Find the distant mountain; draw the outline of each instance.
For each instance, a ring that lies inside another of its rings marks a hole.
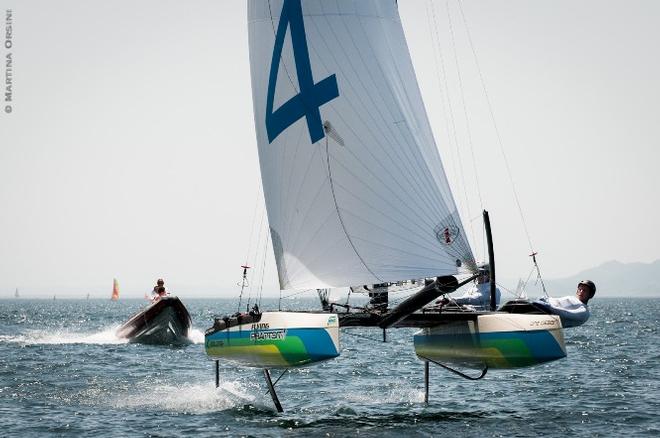
[[[585,270],[571,277],[558,279],[544,279],[548,293],[552,296],[560,296],[574,293],[578,282],[587,279],[594,281],[597,287],[597,296],[616,296],[641,297],[660,296],[660,260],[650,263],[623,263],[616,261],[610,261],[596,267]]]

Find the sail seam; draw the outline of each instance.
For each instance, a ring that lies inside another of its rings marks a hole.
[[[444,204],[444,200],[442,199],[442,195],[439,199],[437,193],[430,192],[430,194],[424,185],[420,185],[418,189],[414,191],[417,195],[419,198],[420,194],[420,193],[425,195],[423,196],[427,198],[427,205],[431,208],[437,208],[437,205],[442,205]],[[281,62],[288,77],[290,83],[294,90],[296,91],[298,90],[294,83],[294,82],[290,74],[286,65],[287,64],[283,62],[283,56],[281,53],[280,58],[280,62]],[[271,25],[274,33],[276,33],[276,31],[273,17],[272,16],[272,12],[271,8],[270,1],[268,3],[269,7],[269,11],[271,16]],[[431,226],[435,226],[436,225],[435,221],[431,218],[427,217],[429,225]],[[416,156],[414,156],[417,162],[418,166],[419,166],[423,167],[425,163],[423,164],[418,161],[420,157]],[[402,140],[407,144],[410,144],[410,140],[404,140],[406,139]],[[310,46],[310,50],[314,51],[316,49],[312,46]],[[407,204],[405,200],[401,199],[401,203]],[[412,132],[408,129],[408,133],[412,136],[413,136]],[[436,198],[436,202],[432,202],[431,198]],[[374,160],[378,161],[378,157],[373,156]],[[388,144],[390,144],[389,139],[385,138],[385,139]],[[405,157],[410,163],[410,157]],[[371,126],[367,123],[365,123],[365,126]],[[294,222],[284,221],[290,224]],[[413,180],[417,180],[411,176],[412,181]],[[280,198],[280,205],[282,204],[282,200]],[[404,212],[400,212],[405,216],[406,215]],[[415,143],[415,139],[412,139],[413,143]],[[399,187],[403,189],[403,187],[399,185]],[[312,24],[317,24],[312,21]],[[346,230],[344,230],[346,235],[347,234]],[[389,128],[390,129],[387,124],[385,126]],[[374,133],[371,134],[375,137]],[[432,174],[432,171],[431,173],[429,169],[429,173]],[[362,160],[357,159],[360,161]],[[396,149],[393,150],[396,151]],[[392,160],[395,161],[397,160]]]
[[[411,141],[404,138],[403,139],[403,130],[392,130],[392,123],[388,123],[387,120],[395,119],[395,114],[389,113],[387,116],[380,111],[380,107],[371,99],[370,105],[366,105],[355,89],[357,99],[363,104],[364,108],[373,108],[373,111],[364,111],[357,108],[354,108],[358,117],[371,117],[373,112],[377,113],[380,117],[380,123],[376,118],[372,117],[373,123],[364,122],[364,126],[373,137],[377,138],[376,134],[370,126],[377,125],[377,130],[383,133],[382,141],[390,147],[392,152],[399,157],[400,161],[406,161],[408,165],[406,169],[411,181],[415,182],[417,187],[414,193],[424,204],[422,197],[426,198],[426,202],[429,206],[433,206],[437,204],[443,205],[444,201],[435,193],[426,189],[424,185],[419,183],[419,179],[415,178],[410,169],[417,167],[422,169],[424,165],[419,160],[419,156],[413,155],[416,165],[412,162],[411,157],[405,152],[409,152],[409,149],[403,148],[403,155],[401,155],[390,138],[396,138],[398,133],[402,137],[401,139],[406,145],[411,146]],[[358,71],[349,58],[348,63],[356,74],[361,87],[366,88],[358,74]],[[364,42],[371,47],[371,44],[362,25],[360,20],[360,28],[364,34]],[[409,134],[413,136],[410,128],[404,115],[402,121],[405,125]],[[341,42],[335,33],[333,28],[329,25],[330,30],[332,31],[336,41],[341,47]],[[351,36],[350,40],[355,50],[359,52],[358,48],[355,44],[355,40]],[[377,62],[376,67],[383,76],[383,67]],[[389,159],[396,162],[389,152],[386,152]],[[393,99],[397,93],[390,87]],[[429,217],[430,224],[434,222],[432,218]],[[350,31],[346,28],[346,33],[350,35]],[[351,83],[344,85],[347,87],[351,87]],[[404,189],[404,187],[398,184],[400,188]],[[385,136],[386,131],[390,134]],[[377,157],[373,157],[377,162]],[[343,23],[345,27],[347,23]]]
[[[330,163],[329,150],[329,141],[326,135],[326,157],[329,181],[334,204],[335,208],[340,224],[345,235],[354,252],[367,271],[375,278],[380,282],[382,281],[369,267],[358,251],[348,233],[345,225],[340,211],[338,205],[335,192]]]
[[[298,93],[301,91],[296,87],[284,61],[282,53],[280,51],[279,62],[283,67],[286,73],[290,83],[294,90]],[[277,38],[277,31],[275,28],[274,19],[272,13],[271,4],[270,0],[268,0],[268,4],[269,10],[270,20],[273,31],[273,35]],[[305,105],[305,101],[303,99],[303,105]]]
[[[371,123],[361,118],[363,114],[368,116],[372,113],[361,108],[356,108],[351,104],[352,108],[363,123],[361,124],[374,139],[379,138],[371,128],[372,125],[379,124],[377,120],[373,118]],[[396,137],[396,133],[391,130],[391,125],[386,122],[385,119],[378,109],[378,105],[374,105],[372,100],[372,105],[366,105],[357,94],[356,90],[352,90],[356,93],[356,98],[362,103],[364,108],[376,108],[376,112],[381,116],[382,126],[379,131],[390,131],[392,138]],[[409,170],[414,167],[408,156],[402,156],[398,154],[396,149],[388,136],[383,136],[381,140],[388,145],[398,158],[402,161],[406,160],[409,165],[407,168],[411,180],[417,181]],[[414,192],[416,196],[420,199],[420,202],[424,203],[419,193],[423,193],[427,199],[427,203],[431,207],[435,205],[431,200],[434,196],[440,205],[442,205],[442,200],[436,196],[429,195],[428,192],[423,185],[417,184],[417,188]],[[344,119],[341,114],[337,114],[338,118],[345,122],[353,135],[362,142],[365,142],[357,133],[351,129],[350,124],[346,123]],[[373,160],[385,169],[388,167],[382,163],[376,155],[370,154]],[[382,150],[392,162],[398,162],[388,151]],[[402,186],[399,181],[395,181],[397,186],[401,189],[405,191],[405,187]],[[429,225],[434,223],[433,219],[427,216]],[[364,164],[352,151],[351,152],[360,163]],[[311,51],[317,52],[316,47],[310,46]],[[365,164],[365,170],[369,171],[370,167]],[[311,23],[318,30],[316,23],[312,21]],[[405,199],[400,199],[401,203],[406,204]],[[355,72],[358,70],[349,62]],[[320,64],[325,66],[322,60],[318,60]],[[370,172],[376,179],[378,176],[372,172]],[[352,88],[350,84],[346,84],[345,87]],[[397,196],[393,190],[392,192],[393,196]],[[418,159],[418,166],[422,166]],[[337,42],[340,46],[341,44],[337,38]],[[404,140],[408,146],[409,141]],[[344,70],[340,68],[341,72]]]
[[[442,197],[438,197],[438,193],[432,194],[426,189],[424,185],[419,185],[418,186],[414,193],[419,199],[422,204],[426,204],[431,209],[437,209],[437,205],[445,205]],[[393,147],[394,145],[387,136],[382,138],[384,144],[389,145],[401,161],[406,160],[409,165],[408,170],[415,167],[411,161],[409,156],[402,156],[396,153],[397,149]],[[416,217],[421,219],[424,214],[427,223],[431,227],[435,226],[436,224],[435,220],[426,214],[426,209],[419,211]],[[407,131],[411,137],[410,139],[402,139],[406,145],[410,145],[415,144],[415,140],[412,138],[413,134],[408,127]],[[363,125],[373,137],[374,139],[378,136],[370,129],[371,124],[365,121]],[[391,127],[388,123],[383,123],[384,127],[380,130],[390,130],[392,137],[396,137],[395,133],[391,131]],[[371,154],[373,161],[379,163],[383,168],[387,168],[379,159],[377,155]],[[353,108],[360,118],[362,114],[371,114],[371,112],[367,112],[357,108]],[[370,171],[370,166],[365,165],[365,170],[369,172],[375,179],[380,179],[377,174]],[[407,205],[407,201],[398,197],[397,193],[393,191],[392,195],[397,197],[402,204]],[[389,152],[383,150],[388,158],[393,162],[398,161],[391,156]],[[418,167],[423,168],[424,164],[419,161],[420,157],[415,155]],[[420,178],[416,178],[409,172],[410,179],[417,182]],[[395,181],[400,189],[405,190],[404,185],[403,187],[397,179]],[[354,155],[358,162],[364,164],[353,152],[349,150],[350,153]],[[426,198],[426,203],[420,198],[420,193],[424,194]],[[352,132],[356,138],[361,139],[356,133],[351,130],[350,123],[348,127]],[[340,120],[344,121],[341,114],[337,114]],[[309,49],[315,51],[314,46]],[[431,173],[429,173],[429,178],[432,178]],[[350,87],[350,83],[345,86]],[[435,198],[435,202],[430,198]],[[375,119],[372,122],[377,123]],[[357,71],[355,67],[353,71]],[[383,117],[377,109],[378,113]],[[406,214],[402,212],[402,216]],[[362,102],[362,99],[357,98]],[[324,62],[318,61],[322,64]],[[365,108],[369,106],[364,105]],[[382,183],[387,186],[385,182]],[[393,95],[395,94],[392,89]],[[312,24],[316,24],[313,21]],[[349,60],[349,64],[351,64]],[[382,67],[381,72],[382,74]]]

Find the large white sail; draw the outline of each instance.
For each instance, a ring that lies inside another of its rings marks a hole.
[[[262,178],[281,289],[323,288],[397,281],[457,273],[460,265],[473,267],[474,260],[446,178],[418,87],[395,0],[250,0],[248,10],[250,58],[255,122]]]

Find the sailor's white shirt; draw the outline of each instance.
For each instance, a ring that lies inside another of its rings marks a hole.
[[[563,327],[574,327],[584,324],[588,319],[590,315],[588,306],[579,300],[575,295],[558,298],[548,297],[535,302],[540,305],[552,313],[560,316]]]

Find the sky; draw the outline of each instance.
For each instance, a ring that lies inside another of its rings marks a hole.
[[[212,1],[0,1],[1,35],[6,38],[6,9],[12,9],[12,48],[1,47],[0,77],[6,82],[6,55],[12,54],[12,112],[0,111],[0,296],[10,296],[17,287],[23,296],[110,296],[113,277],[118,279],[125,296],[141,296],[161,276],[178,295],[236,297],[243,262],[256,266],[252,286],[272,295],[279,291],[271,248],[265,246],[263,203],[252,109],[245,1],[240,0]],[[660,60],[658,55],[660,3],[653,1],[463,1],[460,6],[456,1],[399,0],[400,13],[418,80],[448,177],[466,224],[475,227],[474,250],[482,258],[480,210],[488,209],[493,227],[498,274],[501,278],[525,278],[531,270],[529,237],[545,277],[565,277],[610,260],[648,263],[660,258],[660,209],[656,201],[660,175],[656,170],[660,157]],[[511,182],[517,194],[527,230],[523,226]]]

